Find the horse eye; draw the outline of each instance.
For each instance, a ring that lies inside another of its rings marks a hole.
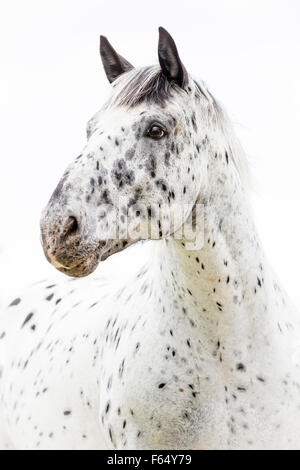
[[[157,124],[153,124],[149,129],[148,132],[148,136],[155,139],[159,139],[165,136],[166,133],[164,129],[158,125]]]

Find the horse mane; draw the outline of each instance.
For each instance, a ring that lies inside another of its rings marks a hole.
[[[172,96],[172,90],[178,92],[181,90],[174,82],[170,82],[166,76],[162,73],[161,68],[158,66],[149,66],[131,70],[119,76],[113,83],[113,93],[108,105],[110,106],[125,106],[130,108],[134,107],[143,102],[155,103],[162,105]]]
[[[244,187],[247,191],[251,186],[251,175],[250,171],[247,157],[245,152],[235,132],[234,126],[227,113],[223,106],[210,94],[214,102],[214,110],[216,118],[217,126],[222,137],[227,144],[228,152],[235,167],[240,180]]]
[[[178,94],[182,96],[188,91],[193,91],[189,85],[184,89],[180,88],[176,83],[169,80],[163,73],[159,65],[150,66],[133,69],[119,76],[113,83],[113,92],[106,105],[107,108],[122,106],[132,108],[144,102],[157,104],[164,107],[167,101],[174,100]],[[203,81],[198,81],[191,79],[195,92],[195,98],[206,111],[206,121],[212,126],[219,131],[221,139],[225,141],[227,145],[229,154],[236,168],[238,174],[245,187],[248,187],[249,179],[249,170],[245,153],[235,133],[232,123],[223,107],[212,95]]]

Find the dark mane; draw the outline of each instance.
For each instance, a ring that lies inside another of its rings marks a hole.
[[[133,107],[143,102],[155,103],[162,105],[176,93],[180,93],[185,92],[174,82],[170,82],[162,72],[160,66],[150,66],[132,70],[123,74],[115,81],[113,85],[114,91],[108,105]]]

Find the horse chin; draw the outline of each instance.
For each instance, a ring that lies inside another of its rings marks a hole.
[[[100,252],[96,251],[95,252],[91,254],[86,258],[83,260],[78,264],[69,268],[62,266],[55,266],[59,271],[71,277],[77,278],[89,276],[92,272],[94,272],[96,268],[97,268],[101,258]]]
[[[85,256],[80,258],[79,262],[75,264],[73,263],[68,267],[69,260],[66,262],[64,258],[60,258],[51,256],[46,250],[45,254],[47,259],[57,270],[66,275],[72,277],[76,278],[85,277],[89,275],[96,270],[100,262],[104,261],[111,256],[123,250],[132,244],[128,241],[123,241],[123,243],[116,243],[112,240],[107,241],[100,241],[95,249]]]

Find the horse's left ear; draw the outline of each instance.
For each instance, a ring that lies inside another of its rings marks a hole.
[[[134,68],[129,62],[116,52],[105,36],[100,36],[100,53],[105,72],[108,79],[110,83],[114,81],[120,75]]]
[[[163,72],[169,79],[176,82],[180,87],[184,88],[188,81],[188,75],[186,70],[180,59],[175,42],[171,36],[163,27],[159,27],[159,34],[158,53],[160,65]]]

